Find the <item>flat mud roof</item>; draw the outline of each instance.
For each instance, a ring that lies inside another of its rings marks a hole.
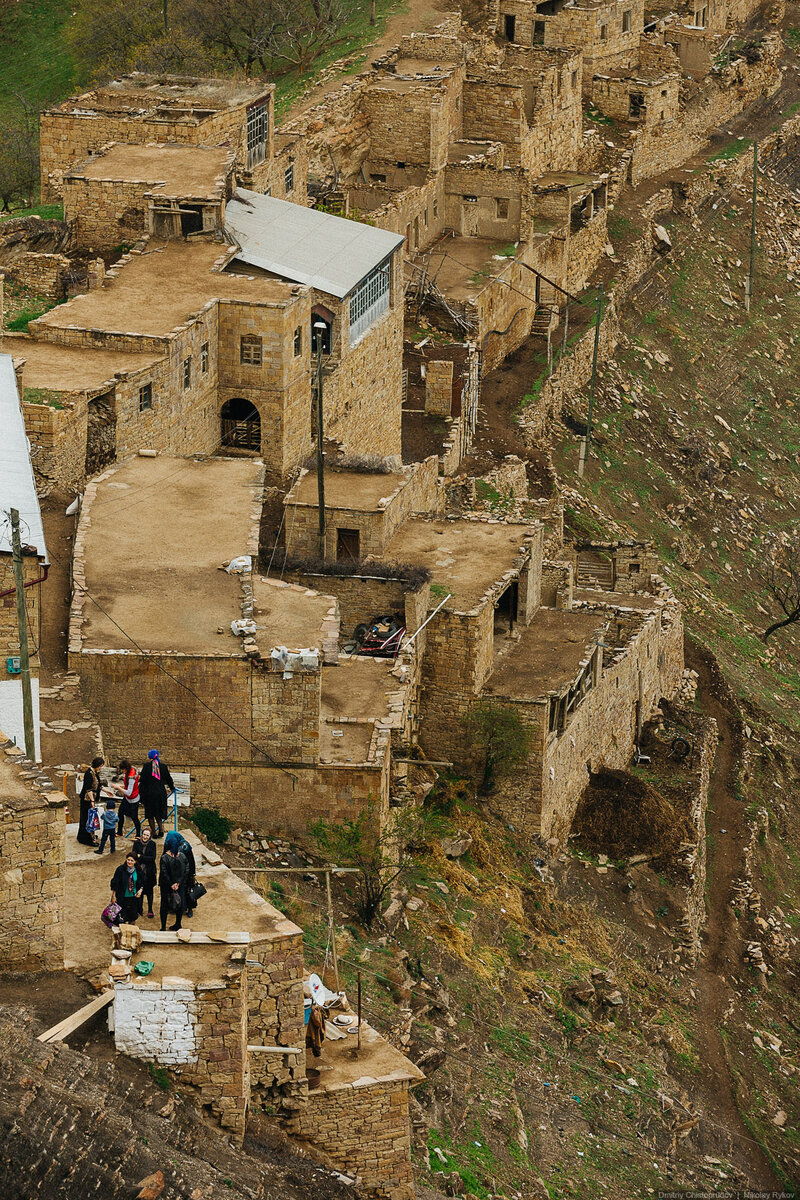
[[[84,543],[86,587],[108,613],[108,617],[88,598],[84,601],[83,648],[135,650],[113,620],[147,651],[241,655],[241,641],[230,632],[230,622],[241,617],[240,580],[218,568],[234,557],[246,554],[251,540],[253,503],[260,486],[262,467],[251,459],[188,459],[161,457],[134,458],[100,482],[89,510]]]

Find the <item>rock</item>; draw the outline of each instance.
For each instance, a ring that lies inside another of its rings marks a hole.
[[[399,923],[402,915],[403,907],[403,902],[399,897],[395,897],[384,912],[383,917],[385,924],[392,933]]]
[[[617,989],[616,989],[603,998],[603,1003],[611,1006],[618,1007],[624,1005],[624,998],[621,992]]]
[[[579,980],[578,982],[568,985],[565,991],[565,995],[568,1001],[575,1000],[583,1004],[589,1004],[596,994],[596,990],[590,981],[586,980]]]
[[[159,1170],[144,1178],[135,1185],[139,1190],[136,1200],[157,1200],[163,1191],[165,1186],[165,1178],[163,1172]]]
[[[465,831],[459,830],[456,834],[451,837],[442,837],[440,840],[440,845],[447,858],[456,859],[462,857],[470,848],[473,843],[473,839],[471,835]]]
[[[669,234],[665,228],[661,225],[655,225],[653,229],[653,234],[654,246],[657,252],[661,254],[667,254],[672,248],[672,242]]]
[[[437,889],[443,894],[448,895],[450,890],[446,883],[442,881],[434,881]]]
[[[415,912],[419,911],[423,906],[424,902],[419,898],[413,897],[405,902],[405,907],[408,911]]]
[[[785,1111],[780,1108],[776,1113],[771,1122],[777,1127],[782,1128],[786,1125],[787,1119],[787,1115]]]

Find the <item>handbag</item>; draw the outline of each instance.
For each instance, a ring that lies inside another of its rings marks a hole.
[[[196,880],[189,890],[189,898],[193,906],[196,905],[199,899],[207,894],[207,890],[201,882],[197,881]]]
[[[114,927],[117,923],[121,911],[121,906],[115,902],[111,902],[106,906],[101,915],[101,919],[106,926],[110,928]]]

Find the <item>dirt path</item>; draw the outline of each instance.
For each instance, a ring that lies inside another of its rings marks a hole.
[[[368,63],[383,56],[405,36],[414,32],[422,32],[431,28],[442,20],[443,14],[453,10],[446,0],[410,0],[403,8],[388,18],[384,31],[375,41],[362,48],[359,55],[366,52]],[[279,126],[292,121],[316,105],[327,95],[337,90],[346,79],[342,72],[338,72],[330,78],[303,94],[279,120]],[[332,64],[325,73],[335,70],[337,64]],[[358,55],[348,55],[344,61],[348,62]]]
[[[715,663],[705,651],[686,638],[686,663],[699,673],[699,693],[704,711],[718,722],[719,744],[710,784],[708,808],[708,920],[704,938],[704,952],[696,971],[699,1049],[707,1081],[704,1091],[704,1107],[709,1118],[728,1131],[728,1156],[748,1177],[751,1186],[766,1189],[781,1189],[769,1163],[743,1121],[737,1099],[737,1090],[719,1031],[735,991],[728,980],[741,968],[741,939],[730,901],[732,883],[741,872],[743,847],[749,833],[744,806],[734,793],[739,734],[734,720],[720,696]]]

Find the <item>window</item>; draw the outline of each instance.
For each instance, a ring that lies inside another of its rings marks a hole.
[[[139,388],[138,396],[139,400],[139,411],[142,412],[152,409],[153,405],[152,390],[152,383],[147,383]]]
[[[294,165],[291,161],[285,170],[284,175],[284,181],[285,191],[287,194],[292,192],[294,188]]]
[[[509,214],[509,200],[506,198],[496,198],[496,215],[498,219],[507,219]]]
[[[573,89],[577,87],[578,79],[578,73],[576,69],[571,75],[571,86]]]
[[[435,220],[438,216],[438,200],[434,198],[433,203],[433,216]]]
[[[201,347],[200,359],[201,367],[201,373],[204,374],[208,373],[209,365],[209,343],[203,343]]]
[[[644,93],[629,93],[629,115],[632,120],[641,119],[645,112],[645,102]]]
[[[372,183],[381,184],[386,184],[386,175],[381,173],[370,173],[370,179]]]
[[[264,102],[251,106],[246,112],[247,164],[249,170],[265,160],[268,135],[268,104]]]
[[[191,385],[191,370],[192,358],[190,356],[183,360],[183,389],[188,390]]]
[[[254,335],[243,335],[240,340],[240,363],[247,365],[260,366],[262,363],[262,341],[261,337]]]
[[[455,105],[455,110],[459,112],[460,106],[460,98],[456,96]]]
[[[600,41],[607,41],[607,32],[608,28],[607,25],[602,25],[600,28]]]
[[[532,45],[543,45],[545,40],[545,22],[535,20],[533,23],[532,38]]]
[[[405,169],[406,167],[406,162],[402,161],[403,162],[399,161],[395,164],[398,169]]]
[[[350,344],[354,345],[380,316],[389,309],[390,299],[390,260],[389,259],[372,270],[357,286],[351,294],[349,304]]]
[[[629,33],[631,30],[631,10],[623,11],[622,18],[622,33]]]
[[[462,198],[464,202],[469,203],[477,203],[478,197],[475,195],[463,195]]]
[[[297,327],[294,332],[293,347],[295,357],[300,356],[302,349],[302,327]]]
[[[429,222],[429,216],[427,207],[426,207],[423,214],[423,222],[425,227],[427,227]]]
[[[504,27],[505,37],[508,42],[514,42],[515,38],[515,15],[511,14],[505,14],[504,19]]]

